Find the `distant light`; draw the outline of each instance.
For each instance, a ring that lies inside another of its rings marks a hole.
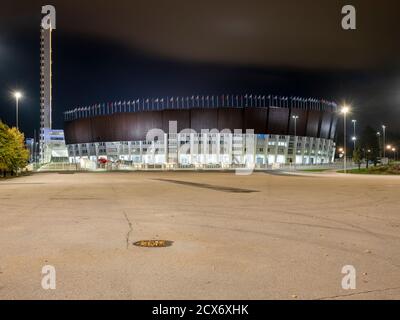
[[[395,152],[397,150],[394,148],[392,148],[392,151]]]
[[[352,138],[352,141],[356,141],[357,139],[354,135]]]
[[[355,123],[358,121],[353,119],[352,122]]]
[[[379,132],[377,132],[377,134],[379,137],[381,133]]]
[[[351,109],[347,106],[343,106],[341,110],[341,111],[343,114],[347,114],[350,110]]]
[[[300,117],[296,115],[293,115],[292,118],[294,119],[298,119]]]
[[[387,149],[391,149],[393,147],[391,145],[387,145]]]
[[[386,126],[384,125],[381,126],[383,127],[381,128],[386,129]]]
[[[18,91],[14,93],[14,97],[17,99],[23,98],[22,97],[22,93]]]

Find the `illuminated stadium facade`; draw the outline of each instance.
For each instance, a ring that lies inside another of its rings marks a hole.
[[[89,107],[78,108],[64,113],[65,125],[65,137],[71,162],[89,162],[96,167],[100,159],[139,167],[158,166],[170,168],[185,167],[218,167],[222,168],[252,166],[260,168],[280,164],[302,164],[306,165],[330,163],[334,160],[336,127],[338,118],[336,103],[322,100],[271,96],[235,95],[201,96],[146,99],[124,102],[100,104]]]

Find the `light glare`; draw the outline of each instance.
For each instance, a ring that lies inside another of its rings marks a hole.
[[[18,91],[14,93],[14,97],[17,99],[20,99],[22,97],[22,93]]]
[[[347,106],[343,106],[341,110],[342,113],[345,114],[349,112],[350,108]]]

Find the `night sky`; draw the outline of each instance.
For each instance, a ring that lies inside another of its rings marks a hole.
[[[53,1],[19,0],[17,4],[9,2],[2,4],[0,15],[0,118],[10,125],[15,125],[15,103],[10,93],[17,88],[25,93],[20,108],[20,128],[30,137],[39,126],[40,33],[41,5],[54,4],[57,10],[57,28],[54,33],[53,54],[54,95],[53,118],[54,128],[63,128],[62,111],[101,102],[109,102],[135,98],[203,94],[271,94],[331,99],[339,103],[347,102],[352,105],[352,118],[358,119],[359,126],[387,124],[389,133],[400,135],[400,3],[396,1],[346,1],[324,0],[228,1],[222,0],[204,1],[119,1]],[[357,31],[345,31],[341,29],[341,6],[352,3],[357,9]]]

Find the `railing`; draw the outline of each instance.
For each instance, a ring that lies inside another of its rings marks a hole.
[[[343,169],[343,162],[334,162],[336,163],[318,164],[284,164],[280,165],[274,169],[287,170],[320,170],[318,169],[325,170],[339,170]],[[356,165],[352,163],[348,163],[348,169],[356,168],[357,166]]]
[[[39,167],[35,169],[40,172],[47,171],[83,171],[87,169],[81,167],[79,163],[73,164],[75,163],[63,162],[54,162],[50,163],[44,164]]]
[[[307,110],[330,111],[337,111],[337,103],[319,99],[294,97],[284,97],[272,95],[228,95],[219,96],[210,95],[179,97],[145,98],[133,100],[97,104],[90,106],[80,107],[64,112],[64,120],[69,121],[96,116],[107,115],[111,115],[117,113],[136,112],[155,111],[178,109],[206,108],[223,108],[227,107],[236,108],[267,107],[290,108],[298,108]]]
[[[214,170],[216,171],[227,170],[231,171],[236,169],[245,168],[247,167],[242,164],[233,165],[209,164],[195,165],[173,164],[133,164],[113,163],[99,164],[96,166],[82,165],[79,163],[49,163],[41,166],[37,171],[42,172],[51,172],[66,171],[64,172],[79,171],[152,171],[179,170],[177,171],[194,170]],[[278,170],[287,171],[298,171],[310,169],[312,170],[325,169],[339,170],[343,169],[343,163],[337,161],[336,163],[307,165],[297,164],[298,165],[290,164],[279,164],[255,165],[254,171]],[[356,168],[357,165],[349,163],[348,165],[348,169]]]

